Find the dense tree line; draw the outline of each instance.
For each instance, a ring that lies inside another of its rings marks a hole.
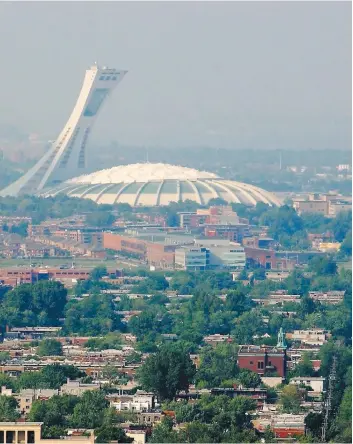
[[[34,284],[23,284],[16,287],[12,290],[5,293],[0,301],[0,326],[4,330],[6,325],[11,327],[30,326],[55,326],[59,324],[59,320],[64,314],[64,310],[67,299],[67,291],[60,282],[50,281],[40,281]]]

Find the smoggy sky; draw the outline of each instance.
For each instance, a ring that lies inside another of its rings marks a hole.
[[[130,70],[104,106],[95,126],[94,139],[102,143],[116,140],[122,143],[140,145],[157,145],[169,147],[201,145],[231,148],[330,148],[351,149],[351,2],[233,2],[217,3],[73,2],[1,3],[0,8],[0,124],[15,125],[21,130],[50,138],[57,136],[69,115],[79,92],[85,69],[96,61],[100,64]]]

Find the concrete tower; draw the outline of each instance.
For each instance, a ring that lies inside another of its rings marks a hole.
[[[127,71],[112,69],[95,65],[86,70],[82,87],[75,106],[65,126],[58,137],[49,149],[37,163],[26,173],[16,181],[4,189],[0,191],[0,196],[16,196],[20,194],[28,194],[35,193],[50,185],[54,185],[85,172],[86,162],[86,145],[94,123],[104,101],[111,91],[122,79]]]

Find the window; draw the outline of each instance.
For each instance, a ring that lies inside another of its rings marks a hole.
[[[253,365],[253,361],[250,361],[250,365]]]
[[[110,78],[112,77],[108,76],[104,79],[106,80],[110,80]]]
[[[14,441],[15,436],[15,432],[13,431],[6,431],[6,443],[9,444],[13,443]]]
[[[269,366],[272,366],[272,364],[270,360],[268,363]]]
[[[118,77],[114,76],[112,78],[113,81],[117,80],[117,78]]]
[[[27,443],[30,444],[34,444],[35,442],[35,435],[34,431],[28,431],[27,434]]]
[[[259,369],[263,369],[264,367],[264,362],[258,362],[257,365],[258,370]]]
[[[105,80],[105,77],[104,76],[100,76],[99,79],[100,80]]]

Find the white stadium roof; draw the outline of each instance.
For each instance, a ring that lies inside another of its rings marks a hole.
[[[281,204],[275,195],[255,186],[240,182],[223,179],[216,174],[185,167],[160,163],[136,163],[138,164],[122,165],[74,178],[62,183],[54,188],[44,191],[41,195],[48,196],[66,194],[71,197],[87,198],[99,203],[111,204],[122,203],[127,203],[133,206],[156,206],[167,205],[171,202],[191,200],[195,201],[205,206],[211,199],[220,198],[228,202],[241,203],[248,205],[256,205],[257,201],[276,206]]]
[[[95,172],[88,175],[84,175],[70,180],[68,183],[88,183],[92,184],[115,183],[121,182],[126,183],[138,182],[142,180],[145,182],[151,181],[170,180],[191,180],[217,178],[218,176],[212,173],[174,165],[159,163],[135,163],[137,164],[122,165],[114,167],[110,169],[106,169]]]

